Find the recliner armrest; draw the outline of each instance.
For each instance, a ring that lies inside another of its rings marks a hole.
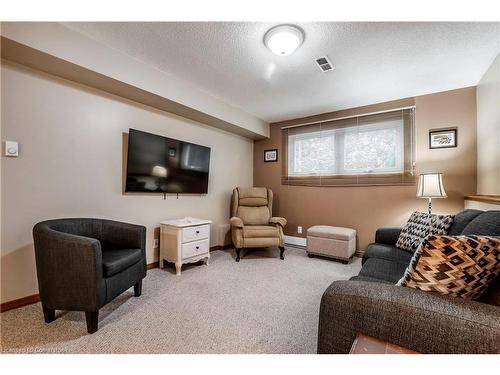
[[[375,242],[377,243],[395,246],[400,234],[403,228],[399,227],[387,227],[385,228],[381,228],[377,229],[375,236]]]
[[[357,333],[362,333],[423,353],[500,353],[500,307],[474,301],[446,296],[399,286],[363,281],[336,281],[325,291],[321,300],[318,339],[318,353],[348,353]]]
[[[231,217],[230,220],[230,225],[234,227],[243,228],[244,226],[244,224],[241,218],[237,217]]]
[[[285,227],[287,223],[287,220],[285,218],[281,217],[272,217],[269,219],[269,223],[272,224],[277,224],[281,226],[281,227]]]

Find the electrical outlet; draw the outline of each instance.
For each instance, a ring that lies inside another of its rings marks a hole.
[[[158,248],[159,244],[159,242],[157,238],[156,238],[154,239],[153,240],[153,248]]]
[[[302,234],[302,226],[298,226],[297,228],[297,232],[298,234]]]

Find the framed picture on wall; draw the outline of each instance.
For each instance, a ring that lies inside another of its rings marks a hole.
[[[264,162],[276,162],[278,159],[278,150],[276,149],[270,149],[268,150],[264,150]]]
[[[457,147],[457,128],[448,128],[444,129],[435,129],[429,131],[429,148],[432,149],[444,148]]]

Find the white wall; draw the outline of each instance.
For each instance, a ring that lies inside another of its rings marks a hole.
[[[482,78],[477,87],[477,149],[478,153],[477,160],[477,193],[488,195],[500,195],[500,54],[499,54]]]
[[[17,42],[90,70],[170,100],[232,124],[235,129],[241,128],[261,137],[269,137],[269,125],[264,121],[240,109],[226,103],[210,94],[167,73],[142,62],[128,55],[94,40],[59,23],[51,22],[1,22],[1,29],[2,35]]]
[[[16,158],[2,157],[1,180],[2,184],[1,269],[1,303],[37,293],[37,287],[31,231],[34,224],[42,220],[61,217],[101,217],[145,225],[147,229],[147,260],[149,264],[158,258],[152,247],[153,231],[163,219],[187,216],[207,218],[213,220],[211,246],[216,245],[215,226],[228,221],[230,196],[233,186],[252,186],[253,160],[253,141],[140,105],[19,66],[3,64],[1,70],[2,140],[15,140],[20,142],[20,156]],[[122,195],[122,135],[130,127],[212,147],[211,154],[209,193],[205,196],[169,196],[166,201],[159,196]]]

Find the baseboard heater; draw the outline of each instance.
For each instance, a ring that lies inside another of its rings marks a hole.
[[[306,238],[300,237],[290,236],[284,235],[285,245],[298,248],[305,249],[306,247]]]

